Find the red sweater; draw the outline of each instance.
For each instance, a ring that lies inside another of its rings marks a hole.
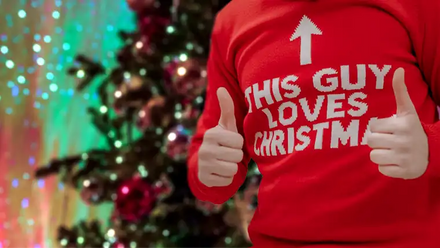
[[[440,103],[440,0],[234,0],[218,15],[212,36],[212,45],[208,68],[208,85],[206,105],[191,146],[189,162],[189,184],[195,196],[202,200],[221,203],[233,196],[245,178],[250,157],[256,162],[263,178],[259,190],[259,204],[249,229],[251,239],[255,247],[326,247],[423,248],[440,248],[440,124],[436,108]],[[366,145],[364,137],[371,118],[386,118],[396,113],[396,107],[392,87],[392,75],[399,66],[405,68],[407,87],[429,140],[430,154],[428,171],[421,178],[414,180],[392,179],[381,174],[369,158],[370,148]],[[219,118],[219,105],[215,94],[218,87],[226,87],[235,101],[237,128],[245,137],[245,156],[231,186],[206,188],[197,178],[197,153],[205,131],[217,125]]]

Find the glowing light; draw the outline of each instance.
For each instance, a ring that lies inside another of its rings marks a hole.
[[[24,10],[19,10],[18,12],[18,16],[21,18],[25,18],[27,14]]]
[[[187,72],[186,68],[184,67],[179,67],[177,70],[177,74],[180,76],[184,76]]]
[[[124,188],[123,186],[121,190],[123,194],[128,194],[129,192],[129,188],[126,186],[124,186]]]

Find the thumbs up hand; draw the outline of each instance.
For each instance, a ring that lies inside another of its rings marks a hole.
[[[408,93],[405,83],[403,67],[395,71],[393,79],[393,88],[397,105],[397,111],[396,115],[391,117],[374,121],[370,126],[370,133],[367,140],[368,145],[373,149],[370,154],[371,161],[379,165],[379,171],[384,175],[395,178],[408,179],[413,179],[421,177],[427,169],[429,152],[428,145],[428,140],[413,104]]]
[[[243,151],[242,151],[244,140],[242,136],[238,133],[234,110],[234,104],[233,100],[225,88],[218,88],[217,95],[221,112],[219,121],[217,126],[205,132],[202,144],[198,152],[198,175],[200,182],[209,187],[220,186],[227,186],[231,184],[235,175],[238,171],[238,167],[237,163],[241,162],[243,158]]]

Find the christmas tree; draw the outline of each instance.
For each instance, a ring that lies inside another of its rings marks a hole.
[[[258,189],[259,175],[250,164],[250,175],[241,190],[242,194],[222,205],[216,205],[195,199],[188,186],[186,172],[186,158],[191,137],[203,108],[206,82],[206,63],[209,52],[210,36],[216,14],[228,1],[187,0],[181,2],[174,0],[128,0],[129,6],[136,12],[138,28],[135,32],[118,32],[124,44],[118,53],[116,68],[108,68],[84,55],[78,55],[74,64],[67,73],[78,80],[77,91],[80,92],[91,85],[96,85],[101,105],[88,107],[92,123],[106,139],[108,145],[64,158],[54,159],[37,170],[36,178],[60,175],[63,181],[78,190],[83,201],[91,206],[107,202],[114,203],[114,211],[108,223],[84,220],[72,226],[59,226],[57,240],[64,247],[249,247],[246,228],[253,213],[255,195]]]

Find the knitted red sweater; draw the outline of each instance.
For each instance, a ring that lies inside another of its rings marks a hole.
[[[255,247],[332,247],[417,248],[440,248],[440,237],[437,233],[440,226],[440,125],[436,108],[440,103],[440,0],[233,0],[218,16],[212,37],[212,46],[208,69],[209,80],[206,106],[191,147],[189,163],[189,184],[195,195],[202,200],[221,203],[229,199],[243,182],[247,171],[247,164],[250,158],[256,162],[263,177],[260,187],[258,208],[249,229]],[[395,114],[396,109],[391,82],[393,73],[399,67],[405,68],[407,87],[428,137],[430,149],[430,161],[427,173],[419,179],[406,181],[383,176],[369,158],[370,149],[364,139],[369,121],[373,118],[385,118]],[[197,153],[205,131],[217,125],[219,117],[219,107],[215,93],[218,87],[225,87],[234,99],[238,129],[245,137],[245,156],[233,183],[227,187],[206,187],[197,180]]]

